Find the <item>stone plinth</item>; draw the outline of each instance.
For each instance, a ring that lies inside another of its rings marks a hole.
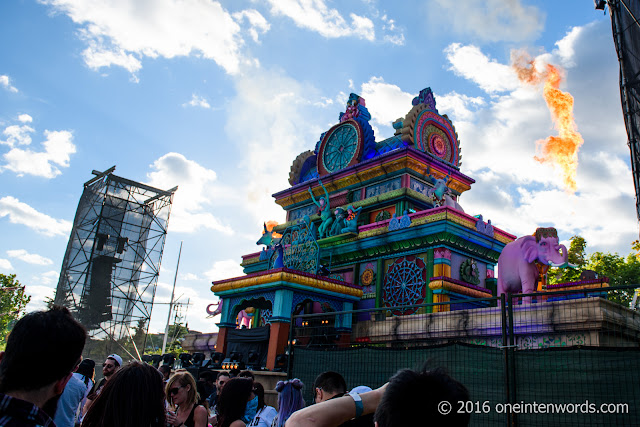
[[[601,298],[584,298],[571,300],[535,303],[513,306],[513,316],[515,341],[519,349],[528,349],[569,346],[626,347],[640,347],[640,313]],[[383,343],[389,345],[395,341],[405,341],[412,342],[416,345],[437,344],[455,341],[498,347],[502,345],[502,323],[500,306],[476,309],[393,317],[361,322],[355,325],[353,339],[362,338],[369,338],[371,343]]]

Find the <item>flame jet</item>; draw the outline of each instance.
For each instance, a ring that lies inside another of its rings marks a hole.
[[[576,176],[578,161],[577,152],[584,141],[577,129],[573,115],[574,98],[567,92],[563,92],[559,89],[562,79],[561,71],[556,67],[550,64],[545,65],[545,69],[541,71],[537,69],[534,61],[526,53],[515,51],[512,54],[512,65],[519,79],[523,83],[536,86],[544,81],[543,96],[550,111],[554,126],[558,130],[559,136],[550,136],[545,139],[536,142],[536,149],[538,153],[534,158],[541,163],[551,163],[561,168],[566,192],[571,193],[577,191]]]

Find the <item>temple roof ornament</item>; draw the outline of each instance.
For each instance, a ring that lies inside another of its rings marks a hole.
[[[409,146],[428,154],[449,167],[459,169],[461,162],[460,146],[455,128],[446,115],[440,115],[436,108],[436,100],[430,88],[424,88],[412,101],[412,107],[405,117],[398,119],[392,124],[395,130],[394,136],[376,143],[373,129],[370,124],[371,115],[366,107],[365,99],[354,93],[350,94],[345,110],[339,114],[339,122],[321,135],[313,151],[307,151],[299,155],[292,164],[288,181],[292,186],[334,173],[359,163],[379,156],[391,151]]]

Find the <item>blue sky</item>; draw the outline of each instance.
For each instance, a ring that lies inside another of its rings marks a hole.
[[[210,292],[210,281],[240,275],[241,255],[260,250],[256,244],[264,220],[284,221],[284,213],[270,195],[288,187],[288,171],[296,155],[314,147],[321,133],[336,123],[351,91],[365,97],[378,141],[392,135],[391,122],[409,112],[412,97],[429,85],[434,91],[439,111],[452,118],[462,144],[462,172],[477,181],[459,201],[467,213],[490,219],[494,225],[516,235],[530,234],[537,226],[556,226],[565,242],[575,233],[587,238],[589,253],[598,250],[627,254],[638,233],[628,149],[618,89],[618,68],[609,19],[588,0],[546,1],[514,0],[347,1],[311,0],[228,1],[198,0],[17,0],[0,3],[0,247],[0,272],[15,273],[33,297],[29,309],[41,308],[43,298],[53,294],[83,183],[92,177],[91,172],[115,166],[118,175],[166,189],[179,185],[170,221],[156,301],[168,302],[180,243],[184,241],[176,294],[192,301],[186,318],[193,329],[214,331],[214,320],[206,318],[205,305],[216,300]],[[565,78],[561,88],[575,96],[575,122],[585,141],[578,154],[577,193],[566,194],[557,169],[534,161],[537,141],[556,134],[540,88],[520,85],[510,66],[511,51],[525,48],[540,64],[549,63],[563,67]],[[151,330],[161,330],[166,319],[166,306],[154,307]]]

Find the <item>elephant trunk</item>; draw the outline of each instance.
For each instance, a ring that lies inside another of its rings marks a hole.
[[[554,268],[563,268],[567,267],[576,268],[577,266],[568,262],[568,252],[567,248],[563,245],[559,245],[559,247],[562,251],[562,263],[555,263],[551,261],[548,262],[548,265]]]

